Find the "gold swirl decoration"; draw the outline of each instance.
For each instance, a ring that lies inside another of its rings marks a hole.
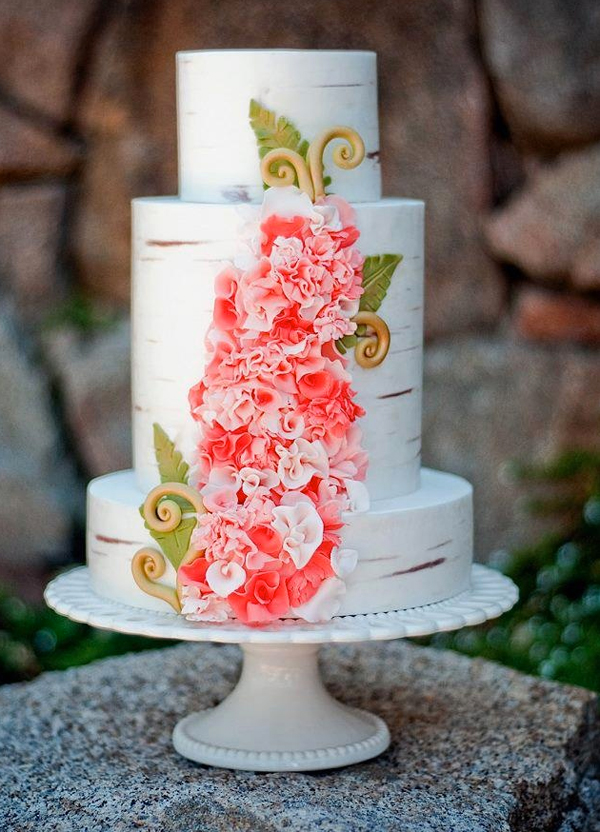
[[[341,139],[345,142],[333,150],[333,162],[342,169],[353,169],[361,163],[365,156],[365,148],[363,140],[357,132],[351,128],[342,126],[335,126],[324,131],[308,146],[307,161],[297,152],[288,148],[277,148],[269,151],[261,160],[261,176],[268,187],[280,187],[292,185],[297,181],[300,189],[313,201],[325,195],[323,181],[323,155],[328,144],[335,139]]]
[[[270,151],[264,156],[261,162],[261,175],[266,185],[270,187],[280,187],[294,185],[297,179],[300,190],[308,194],[309,198],[314,202],[314,190],[309,170],[303,157],[295,151],[285,148],[278,148]]]
[[[151,532],[167,534],[176,531],[184,517],[184,512],[180,504],[173,498],[177,497],[188,502],[196,514],[203,514],[205,510],[201,495],[193,488],[183,483],[169,482],[157,486],[149,492],[143,504],[142,511],[144,519]],[[150,547],[144,547],[137,551],[132,560],[132,575],[139,588],[146,593],[167,602],[177,613],[181,612],[181,587],[178,580],[176,588],[160,583],[159,579],[163,576],[166,569],[166,559],[162,553]],[[203,554],[190,544],[181,561],[181,566],[190,563]]]
[[[361,136],[354,130],[348,127],[336,126],[324,131],[309,146],[307,155],[311,179],[313,186],[315,199],[325,195],[323,180],[324,165],[323,160],[325,149],[330,142],[336,139],[342,139],[345,143],[335,148],[333,152],[333,161],[340,169],[354,169],[363,161],[365,154],[365,147]]]
[[[365,336],[361,336],[355,347],[355,359],[360,366],[366,369],[374,368],[383,362],[388,353],[390,345],[390,331],[385,321],[373,312],[367,311],[360,311],[351,319],[359,326],[365,326],[369,332]]]

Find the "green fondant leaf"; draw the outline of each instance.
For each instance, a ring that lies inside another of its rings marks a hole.
[[[173,531],[167,533],[153,530],[149,528],[148,524],[145,524],[154,540],[156,540],[165,556],[170,562],[176,571],[180,567],[182,560],[189,548],[191,536],[197,523],[196,516],[184,517],[178,527]]]
[[[363,268],[363,277],[362,284],[364,291],[359,303],[359,311],[369,311],[376,312],[385,298],[393,275],[403,256],[392,254],[366,256]],[[336,341],[336,347],[342,355],[357,344],[359,339],[367,334],[367,327],[360,325],[354,334],[348,335]]]
[[[165,432],[159,424],[154,423],[153,427],[154,431],[154,445],[156,458],[162,483],[167,482],[178,482],[187,484],[188,478],[189,467],[178,450]]]
[[[377,312],[387,293],[393,275],[398,265],[402,259],[402,255],[390,254],[367,256],[363,267],[363,277],[362,284],[364,291],[360,299],[359,310]]]
[[[283,147],[295,151],[306,159],[308,148],[308,142],[302,139],[300,133],[293,123],[283,116],[277,118],[275,113],[261,106],[256,100],[251,99],[249,112],[250,122],[256,136],[259,153],[261,160],[270,150]]]

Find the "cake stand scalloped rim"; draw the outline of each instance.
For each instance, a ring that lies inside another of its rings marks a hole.
[[[301,644],[391,639],[422,636],[479,624],[496,617],[510,609],[518,600],[518,591],[513,581],[490,567],[473,564],[470,589],[450,599],[425,606],[391,612],[337,617],[328,622],[313,624],[294,619],[283,620],[263,627],[250,627],[234,620],[223,623],[192,622],[170,613],[144,610],[98,596],[91,588],[88,567],[77,567],[52,579],[43,594],[47,604],[57,612],[81,623],[128,634],[175,640],[249,644]]]

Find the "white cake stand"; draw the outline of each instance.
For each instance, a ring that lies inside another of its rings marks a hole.
[[[355,642],[421,636],[482,623],[512,608],[518,597],[518,590],[510,579],[485,566],[473,565],[471,590],[442,603],[394,612],[339,617],[320,625],[291,619],[255,629],[234,621],[222,624],[196,623],[168,613],[146,611],[102,598],[91,589],[88,569],[81,566],[57,577],[46,587],[45,600],[52,609],[76,621],[118,632],[159,638],[242,644],[243,666],[240,680],[228,697],[214,708],[186,716],[174,727],[173,740],[176,751],[197,762],[232,769],[263,771],[303,771],[333,768],[370,759],[385,750],[391,741],[387,727],[378,716],[344,705],[330,696],[321,680],[317,660],[319,644],[333,642]]]

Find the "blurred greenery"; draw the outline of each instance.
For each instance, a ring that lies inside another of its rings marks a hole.
[[[75,623],[43,606],[29,604],[5,590],[0,590],[0,684],[31,679],[43,671],[61,669],[84,664],[104,657],[168,645],[173,642],[121,635]]]
[[[531,490],[542,488],[542,494],[529,496],[527,507],[530,513],[556,519],[557,531],[549,534],[535,545],[510,552],[499,552],[492,563],[515,581],[520,589],[520,601],[513,610],[488,624],[451,633],[442,633],[421,642],[475,656],[481,656],[531,674],[600,690],[600,454],[587,451],[573,451],[544,466],[513,465],[513,475]]]
[[[520,601],[514,609],[499,619],[482,626],[441,634],[419,642],[497,661],[525,672],[600,690],[600,453],[576,451],[564,455],[545,467],[514,465],[512,473],[528,489],[528,512],[554,518],[558,530],[545,536],[537,545],[495,555],[495,565],[515,580],[520,589]],[[32,678],[43,670],[60,669],[89,662],[102,657],[162,646],[169,642],[127,636],[94,629],[74,623],[41,606],[30,605],[7,591],[0,591],[0,682],[12,682]]]
[[[93,302],[84,294],[78,291],[74,291],[69,295],[58,305],[49,312],[43,322],[43,329],[48,330],[61,329],[65,327],[72,328],[82,333],[90,333],[111,328],[115,325],[118,319],[114,311],[104,308]]]

